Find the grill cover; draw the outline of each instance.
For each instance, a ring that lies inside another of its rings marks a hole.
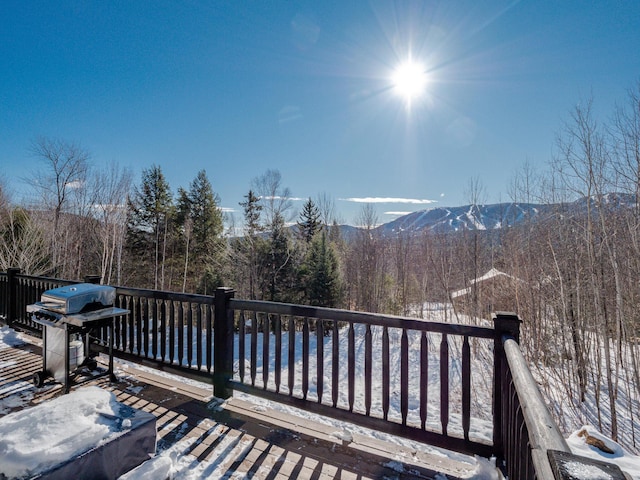
[[[93,310],[108,307],[113,305],[115,300],[116,292],[115,288],[109,286],[84,283],[60,287],[45,291],[41,297],[40,307],[62,314],[70,314]]]

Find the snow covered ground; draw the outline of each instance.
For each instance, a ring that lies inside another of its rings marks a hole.
[[[424,445],[417,445],[413,442],[384,434],[380,432],[374,432],[352,425],[347,425],[332,419],[319,418],[314,414],[298,410],[294,408],[241,394],[235,396],[255,402],[258,408],[269,408],[327,423],[336,429],[336,437],[341,439],[345,435],[363,434],[376,437],[383,440],[420,449],[431,454],[446,456],[457,461],[468,463],[473,474],[469,477],[480,480],[498,478],[490,460],[474,458]],[[123,477],[127,480],[153,478],[190,479],[211,478],[215,474],[216,464],[204,462],[194,465],[195,458],[182,454],[194,439],[186,439],[180,443],[166,450],[157,452],[155,457]],[[581,428],[569,435],[568,442],[574,453],[617,464],[635,479],[640,480],[640,457],[631,454],[621,446],[601,435],[592,426],[585,426],[589,433],[594,436],[600,436],[614,453],[608,454],[586,444],[584,436],[577,435]],[[101,429],[99,413],[110,403],[95,395],[91,389],[80,388],[75,393],[80,396],[86,416],[68,415],[67,422],[70,431],[76,428],[93,432],[92,427],[87,427],[86,422],[93,419],[97,431]],[[30,398],[29,390],[33,391],[30,385],[12,385],[12,394],[0,400],[0,415],[20,405],[28,405]],[[30,414],[36,407],[20,411],[20,422],[24,427],[23,432],[47,431],[58,420],[54,419],[43,421]],[[0,431],[4,432],[1,437],[0,452],[7,445],[17,445],[21,440],[16,429],[4,428],[15,414],[0,417]],[[20,335],[3,326],[0,330],[0,349],[5,347],[22,343]],[[487,393],[480,390],[489,388],[480,376],[473,383],[474,395],[484,399]],[[483,438],[489,425],[480,418],[475,425],[474,432],[478,436]],[[83,442],[92,443],[101,441],[91,433]],[[42,435],[41,442],[54,441],[50,435]],[[126,365],[122,365],[119,374],[126,374]],[[300,367],[300,359],[296,359],[296,372]],[[392,460],[401,466],[402,458]],[[451,348],[452,358],[456,353],[456,348]],[[57,447],[53,443],[48,446],[55,451]],[[453,359],[451,364],[455,370],[456,363]],[[193,382],[176,378],[175,381]],[[430,376],[430,382],[439,380]],[[340,348],[341,355],[345,352],[345,348]],[[0,375],[4,365],[0,364]],[[455,374],[452,382],[455,386]]]

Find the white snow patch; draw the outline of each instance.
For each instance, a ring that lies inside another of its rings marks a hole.
[[[24,344],[25,342],[14,330],[7,326],[2,326],[0,329],[0,348],[8,346],[16,346]]]
[[[61,463],[106,441],[116,429],[115,422],[120,408],[113,394],[97,387],[86,387],[25,410],[15,412],[0,418],[0,452],[2,452],[1,472],[9,478],[31,476]]]
[[[579,478],[583,480],[612,480],[612,477],[606,472],[594,465],[589,465],[575,461],[571,461],[564,464],[566,471],[575,478]]]
[[[577,455],[610,463],[616,464],[625,472],[631,476],[634,480],[640,480],[640,456],[634,455],[626,451],[621,445],[602,434],[592,426],[586,425],[572,433],[567,439],[571,452]],[[600,440],[610,449],[615,453],[606,453],[599,449],[586,443],[585,437],[577,435],[585,429],[589,435]]]

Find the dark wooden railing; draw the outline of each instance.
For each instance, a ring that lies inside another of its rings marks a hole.
[[[495,336],[494,328],[432,322],[386,315],[286,304],[230,299],[230,307],[235,313],[234,322],[238,334],[235,372],[229,379],[231,388],[372,428],[462,452],[489,456],[494,452],[490,439],[474,438],[472,428],[471,345],[485,342],[485,350],[490,350]],[[430,376],[434,374],[441,379],[435,392],[429,392]],[[492,399],[490,395],[477,401],[483,405],[491,405]],[[292,362],[300,356],[302,363],[296,371]],[[461,358],[461,364],[451,368],[452,358]],[[410,391],[418,390],[418,398],[410,398]],[[399,358],[392,359],[389,352],[399,352]],[[451,356],[450,349],[458,349],[459,355]],[[391,384],[394,377],[399,379],[398,384]],[[453,422],[454,405],[457,422]]]
[[[567,445],[552,419],[518,345],[520,319],[514,314],[496,313],[493,328],[435,322],[393,316],[306,306],[235,299],[233,289],[220,288],[211,296],[117,287],[116,306],[128,309],[131,313],[116,320],[113,328],[115,356],[210,383],[216,397],[227,398],[237,390],[349,422],[464,453],[497,457],[510,479],[543,479],[554,478],[552,451],[569,452]],[[40,326],[29,319],[25,306],[38,300],[45,290],[75,282],[22,275],[15,268],[0,274],[0,315],[9,325],[38,335]],[[493,357],[493,372],[482,370],[477,357],[484,354]],[[97,333],[94,348],[105,349],[108,344],[107,329]],[[483,420],[493,426],[492,439],[478,434]],[[475,381],[486,381],[494,387],[474,389]],[[490,391],[489,398],[473,398],[483,391]],[[433,392],[433,377],[440,379]],[[417,398],[410,397],[417,385]],[[392,352],[399,352],[398,358],[392,358]],[[96,276],[83,281],[97,281]]]

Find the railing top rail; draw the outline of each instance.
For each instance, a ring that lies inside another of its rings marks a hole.
[[[16,278],[24,280],[31,280],[39,282],[46,282],[58,284],[71,284],[78,283],[78,281],[66,280],[50,277],[37,276],[18,273],[16,276]]]
[[[207,295],[175,292],[169,291],[163,291],[148,289],[124,287],[116,286],[116,293],[119,295],[128,295],[136,297],[143,297],[161,300],[167,300],[206,304],[214,305],[215,301],[215,295]]]
[[[457,335],[466,335],[479,338],[494,338],[495,332],[493,328],[431,321],[399,316],[377,314],[347,310],[272,302],[251,300],[231,299],[230,303],[231,309],[240,310],[321,319],[373,325],[382,325],[394,328],[400,328],[412,330]]]
[[[506,358],[520,403],[525,422],[527,426],[532,461],[538,478],[554,478],[553,471],[546,452],[552,450],[564,452],[570,452],[569,448],[545,403],[541,393],[518,344],[512,336],[504,335],[502,339]]]

